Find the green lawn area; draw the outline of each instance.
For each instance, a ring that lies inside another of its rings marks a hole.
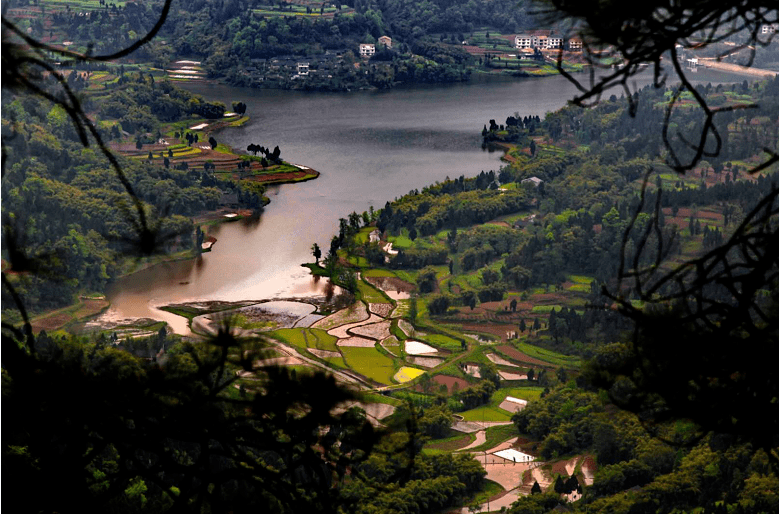
[[[366,348],[362,347],[341,347],[340,349],[343,356],[348,367],[368,378],[382,384],[388,385],[393,383],[392,378],[395,373],[395,365],[392,359],[382,353],[373,347]]]
[[[407,232],[404,228],[402,234],[397,236],[391,236],[387,237],[388,241],[393,243],[393,249],[406,249],[411,247],[415,243],[407,236]]]
[[[474,505],[482,505],[490,498],[492,498],[505,490],[499,483],[484,478],[482,490],[473,497],[468,503],[469,506]]]
[[[430,440],[425,446],[425,448],[437,450],[452,451],[465,447],[475,440],[475,434],[466,434],[452,430],[450,430],[450,436],[443,438]]]

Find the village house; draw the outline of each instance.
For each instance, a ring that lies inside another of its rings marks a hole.
[[[375,45],[373,44],[360,44],[359,49],[360,55],[364,57],[370,57],[374,55],[375,53]]]
[[[514,46],[519,49],[527,49],[533,47],[533,36],[526,34],[515,35]]]
[[[307,62],[298,62],[297,65],[297,74],[300,76],[308,76],[309,74],[309,63]]]
[[[532,183],[535,187],[538,187],[541,183],[545,182],[543,180],[537,177],[534,176],[521,181],[522,184],[528,183]]]
[[[770,24],[762,25],[761,29],[761,33],[764,34],[772,34],[776,33],[778,28],[779,28],[779,24],[775,23],[774,24]]]
[[[563,38],[559,36],[553,35],[549,35],[546,40],[546,49],[560,49],[563,45]]]
[[[382,36],[378,38],[378,43],[386,48],[391,49],[392,47],[392,39],[388,36]]]
[[[567,41],[567,46],[568,50],[573,51],[581,51],[583,48],[583,43],[582,39],[578,38],[572,38]]]

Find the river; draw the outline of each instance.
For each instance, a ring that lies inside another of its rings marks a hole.
[[[159,265],[116,281],[107,294],[111,304],[107,318],[148,317],[166,320],[177,333],[188,333],[185,319],[155,309],[157,305],[196,300],[248,300],[309,295],[320,293],[325,281],[315,282],[301,263],[313,261],[310,248],[316,241],[326,254],[331,236],[338,231],[338,219],[354,211],[360,213],[372,206],[379,209],[389,200],[448,177],[469,176],[501,167],[500,154],[481,150],[481,128],[493,118],[500,124],[511,114],[542,116],[563,106],[577,91],[565,78],[557,76],[544,78],[478,80],[461,84],[402,88],[385,91],[363,91],[346,94],[247,89],[217,85],[189,84],[187,88],[212,100],[246,102],[250,122],[239,128],[228,129],[216,135],[217,140],[243,150],[251,143],[280,148],[283,160],[312,167],[322,173],[318,179],[305,183],[272,187],[269,191],[271,201],[257,223],[235,222],[221,225],[213,233],[218,240],[212,251],[195,260]],[[647,84],[651,77],[645,76],[640,81]]]

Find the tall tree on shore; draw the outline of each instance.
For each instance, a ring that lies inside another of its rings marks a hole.
[[[319,260],[321,257],[322,253],[320,248],[317,243],[313,243],[312,248],[311,246],[312,253],[316,260],[316,263],[319,264]]]

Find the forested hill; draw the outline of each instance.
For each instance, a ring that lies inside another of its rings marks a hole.
[[[2,109],[3,161],[2,214],[3,218],[3,268],[31,312],[60,307],[74,301],[77,294],[103,292],[107,283],[128,270],[131,261],[138,257],[139,221],[131,197],[105,158],[96,147],[84,148],[68,114],[61,106],[27,95],[4,92]],[[262,185],[224,179],[206,168],[162,165],[163,157],[144,153],[136,158],[118,158],[130,186],[139,199],[160,246],[154,250],[162,254],[177,253],[188,256],[195,248],[194,226],[189,217],[218,207],[223,201],[224,193],[234,193],[242,207],[259,209],[264,205]],[[162,123],[201,114],[209,107],[217,107],[199,97],[165,82],[155,83],[151,76],[140,74],[120,76],[110,91],[85,96],[83,106],[89,112],[98,112],[98,130],[109,144],[121,141],[133,146],[123,129],[135,131],[136,145],[160,140]],[[13,302],[3,290],[3,315],[14,315]],[[76,92],[83,86],[73,73],[69,82]]]
[[[300,83],[274,82],[276,75],[288,79],[282,62],[281,73],[270,73],[264,62],[253,81],[247,77],[260,59],[293,58],[317,62],[329,51],[338,52],[338,58],[321,67],[311,65],[321,73],[313,73],[306,80],[311,88],[334,90],[365,86],[388,87],[395,82],[446,82],[466,79],[465,65],[488,64],[488,59],[480,61],[479,56],[485,52],[504,53],[513,49],[512,33],[535,27],[522,1],[440,0],[418,2],[407,0],[358,0],[352,3],[316,3],[300,0],[289,2],[265,0],[173,0],[172,7],[157,38],[134,53],[129,60],[149,64],[161,70],[180,59],[197,59],[211,78],[223,78],[234,84],[262,87],[299,87]],[[44,42],[99,54],[110,54],[138,40],[154,26],[162,10],[163,2],[128,2],[124,4],[101,3],[99,8],[48,5],[30,10],[24,0],[12,0],[4,4],[23,29]],[[377,44],[373,64],[392,63],[374,77],[349,76],[359,55],[359,44],[376,44],[383,35],[393,39],[388,48]],[[473,41],[479,39],[480,52],[468,53],[462,48],[465,40]],[[517,60],[512,70],[521,70]]]

